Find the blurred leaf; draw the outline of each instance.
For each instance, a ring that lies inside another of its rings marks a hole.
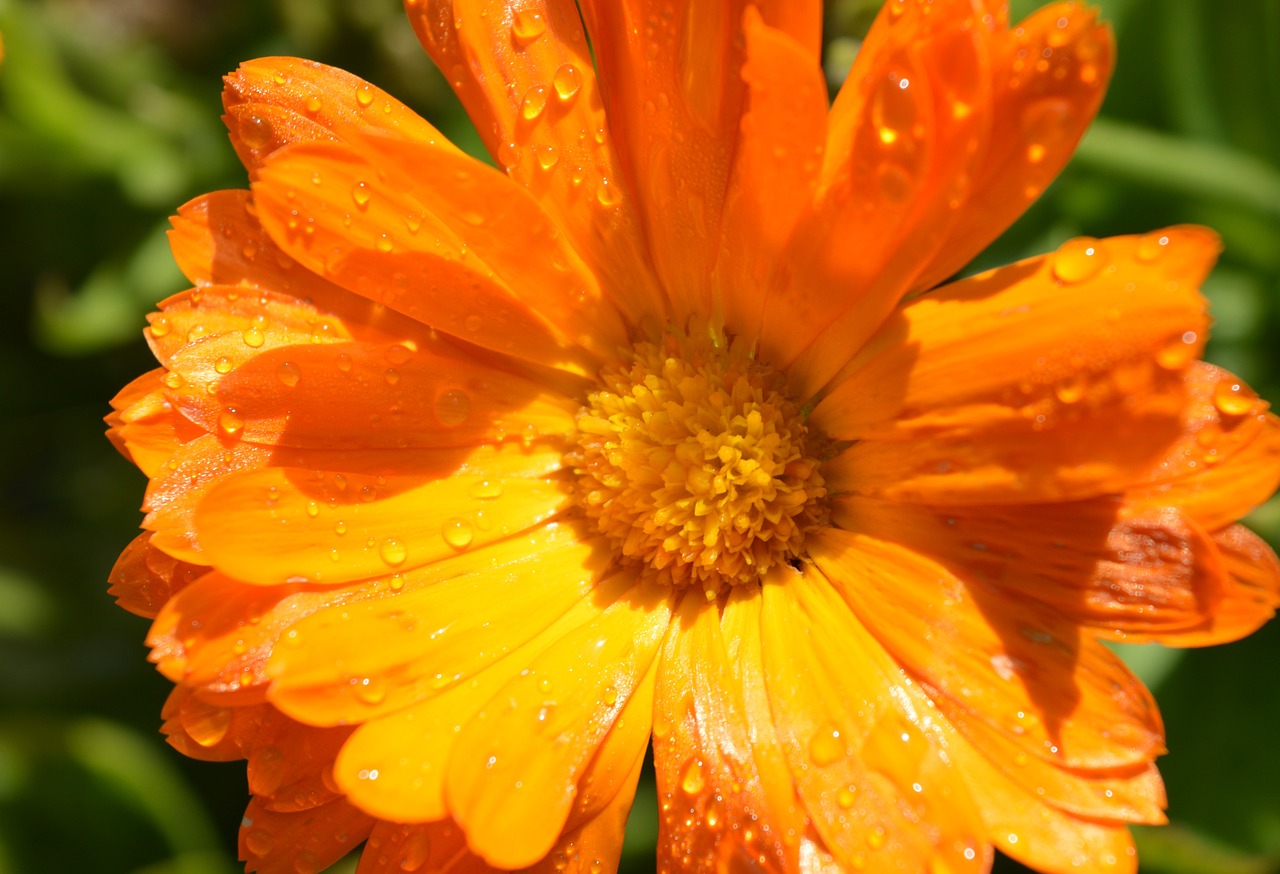
[[[1133,829],[1143,871],[1155,874],[1275,874],[1280,871],[1280,861],[1273,857],[1242,853],[1229,846],[1207,838],[1186,827],[1173,825],[1166,827]]]
[[[54,614],[54,607],[48,592],[33,580],[17,571],[0,566],[0,637],[30,638],[39,636],[48,628]],[[0,762],[0,795],[3,795],[3,764]]]

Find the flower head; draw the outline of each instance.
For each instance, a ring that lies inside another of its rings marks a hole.
[[[1073,240],[1048,256],[941,285],[1016,218],[1061,169],[1100,102],[1112,59],[1110,34],[1082,4],[1056,3],[1013,28],[996,0],[889,0],[832,105],[818,63],[821,5],[809,0],[656,3],[640,0],[407,0],[409,17],[503,170],[470,159],[393,98],[342,71],[283,57],[249,62],[226,79],[226,120],[252,186],[198,197],[174,219],[173,253],[195,287],[162,303],[146,333],[160,364],[116,397],[110,435],[149,478],[144,529],[114,569],[112,589],[126,608],[152,618],[151,657],[176,686],[163,715],[171,743],[199,759],[247,759],[251,800],[240,841],[251,871],[318,871],[365,841],[358,871],[612,868],[650,738],[659,786],[661,869],[986,871],[997,848],[1043,871],[1133,871],[1128,824],[1162,821],[1162,726],[1150,696],[1103,642],[1152,641],[1191,647],[1237,639],[1270,618],[1280,597],[1280,563],[1238,520],[1280,483],[1280,427],[1239,379],[1199,360],[1208,326],[1198,289],[1219,248],[1211,231],[1183,226],[1140,236]]]

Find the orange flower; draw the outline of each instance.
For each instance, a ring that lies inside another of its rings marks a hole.
[[[162,366],[123,390],[110,418],[112,438],[149,477],[144,532],[117,563],[112,588],[126,608],[152,618],[151,657],[176,686],[164,714],[171,743],[199,759],[247,759],[251,793],[240,844],[251,871],[318,871],[366,840],[358,871],[613,868],[651,735],[661,808],[661,869],[987,871],[996,848],[1044,871],[1134,871],[1128,824],[1162,821],[1161,723],[1149,694],[1103,643],[1118,640],[1198,646],[1240,638],[1270,617],[1280,594],[1280,566],[1268,546],[1234,522],[1280,483],[1280,429],[1264,403],[1230,374],[1198,360],[1208,325],[1197,289],[1219,250],[1215,235],[1198,227],[1066,244],[1054,254],[936,288],[1006,227],[1060,170],[1100,102],[1113,57],[1109,31],[1077,3],[1052,5],[1012,30],[997,0],[889,0],[831,107],[818,63],[821,4],[797,1],[409,0],[409,17],[506,173],[472,160],[387,94],[341,71],[283,57],[250,62],[227,78],[226,118],[252,187],[199,197],[174,219],[173,252],[195,288],[163,302],[146,335]]]

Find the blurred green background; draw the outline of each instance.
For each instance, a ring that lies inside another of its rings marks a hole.
[[[468,150],[479,147],[468,121],[417,44],[396,0],[276,0],[217,4],[198,0],[0,0],[5,59],[0,66],[0,489],[0,874],[84,872],[99,874],[228,874],[238,870],[233,841],[246,798],[243,767],[190,762],[165,746],[156,729],[168,684],[145,663],[145,621],[116,609],[104,590],[108,569],[137,528],[144,479],[107,445],[100,421],[114,392],[153,363],[140,338],[144,314],[156,300],[186,287],[163,242],[168,214],[201,191],[245,185],[220,123],[220,76],[242,60],[269,54],[302,55],[352,70],[409,102]],[[1280,0],[1100,0],[1120,40],[1119,64],[1103,114],[1066,174],[980,262],[989,266],[1052,249],[1069,236],[1132,233],[1180,222],[1206,223],[1223,233],[1227,249],[1206,290],[1217,322],[1208,357],[1237,371],[1273,402],[1280,396],[1280,202]],[[1125,654],[1158,694],[1173,752],[1161,761],[1171,797],[1171,828],[1139,831],[1144,873],[1257,874],[1280,871],[1279,622],[1236,646],[1184,654],[1147,646]],[[878,1],[846,0],[828,5],[828,70],[839,82]],[[627,870],[651,870],[656,815],[653,787],[642,784],[624,858]],[[1280,533],[1280,504],[1271,503],[1249,521],[1275,543]],[[1014,2],[1017,18],[1037,4]],[[998,872],[1021,870],[1003,859]]]

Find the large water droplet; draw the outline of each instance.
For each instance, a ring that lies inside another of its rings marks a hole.
[[[526,92],[521,103],[521,117],[527,121],[532,121],[538,118],[545,109],[547,101],[547,92],[545,87],[541,85],[535,85]]]
[[[434,411],[436,419],[443,425],[447,427],[455,427],[461,425],[469,418],[471,411],[471,402],[469,396],[464,392],[458,389],[449,389],[440,393],[435,400]]]
[[[240,124],[240,132],[241,138],[246,145],[255,150],[261,149],[271,144],[274,138],[274,132],[269,121],[257,115],[251,115]]]
[[[697,796],[705,787],[705,778],[702,761],[694,757],[687,764],[681,779],[681,789],[687,794]]]
[[[1178,370],[1184,368],[1196,357],[1198,350],[1196,346],[1198,335],[1192,331],[1188,331],[1169,339],[1157,352],[1156,357],[1157,364],[1161,367],[1170,370]]]
[[[287,387],[291,388],[297,385],[300,380],[301,373],[298,364],[287,361],[282,363],[277,367],[276,374],[279,381]]]
[[[531,10],[523,9],[516,12],[512,24],[512,34],[515,41],[520,45],[527,45],[540,37],[546,31],[546,24],[541,14]]]
[[[363,181],[358,181],[353,185],[352,192],[352,196],[353,200],[357,206],[362,209],[366,208],[371,198],[371,189],[367,182]]]
[[[1054,275],[1059,281],[1068,284],[1083,282],[1097,274],[1105,264],[1105,253],[1101,243],[1094,238],[1082,237],[1070,240],[1063,244],[1052,257],[1051,268]]]
[[[459,518],[454,518],[447,521],[442,528],[442,535],[447,544],[456,549],[466,549],[472,542],[474,535],[474,529],[471,523],[465,519]]]
[[[374,101],[374,94],[371,86],[363,83],[356,88],[356,99],[358,104],[363,107],[368,107]]]
[[[404,563],[407,557],[407,548],[403,541],[397,538],[389,538],[382,545],[380,549],[380,555],[383,561],[390,566],[396,567]]]
[[[245,844],[248,851],[253,855],[260,857],[264,857],[271,852],[275,845],[275,838],[270,832],[262,828],[256,828],[247,832],[245,836]]]
[[[1256,406],[1256,400],[1243,384],[1231,377],[1218,382],[1215,388],[1213,397],[1215,406],[1221,414],[1232,417],[1241,416],[1251,412]]]
[[[500,497],[504,490],[501,480],[490,480],[486,479],[477,482],[472,485],[469,490],[471,497],[479,499],[494,499]]]
[[[581,77],[575,65],[565,63],[559,66],[553,76],[552,84],[559,99],[565,102],[571,101],[578,93],[581,87]]]
[[[161,316],[152,321],[149,326],[152,335],[157,338],[161,338],[170,333],[171,329],[170,322],[165,317]]]
[[[1169,235],[1157,232],[1145,235],[1139,242],[1136,252],[1136,256],[1139,261],[1146,263],[1151,263],[1157,261],[1167,253],[1170,240]]]
[[[821,767],[835,763],[846,756],[846,747],[839,731],[833,727],[829,726],[815,733],[811,738],[809,744],[809,751],[811,762]]]

